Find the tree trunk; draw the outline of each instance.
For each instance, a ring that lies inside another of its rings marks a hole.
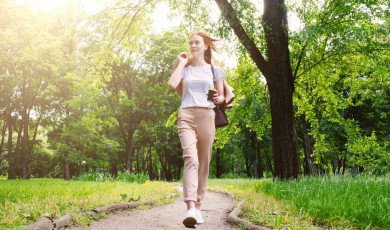
[[[28,152],[29,140],[29,115],[27,111],[28,110],[25,110],[22,116],[22,126],[20,127],[24,130],[23,131],[21,146],[21,160],[22,174],[22,178],[27,179],[29,178],[29,172],[28,167],[30,159]]]
[[[16,145],[14,149],[14,160],[15,166],[14,164],[15,170],[15,176],[20,178],[21,177],[22,177],[21,163],[21,159],[22,155],[21,156],[22,148],[22,140],[23,134],[22,136],[23,127],[21,119],[18,123],[19,123],[19,129],[15,130],[17,131],[17,138]]]
[[[141,170],[141,172],[145,173],[147,172],[146,167],[147,167],[147,163],[148,157],[147,159],[147,154],[145,154],[145,149],[143,148],[141,160],[142,160],[142,164],[140,165],[142,165]]]
[[[161,165],[162,173],[160,175],[160,179],[167,179],[167,175],[166,162],[165,164],[163,156],[164,154],[162,153],[158,153],[159,159]]]
[[[222,173],[221,157],[221,151],[218,147],[216,150],[216,177],[219,178],[221,177]]]
[[[111,165],[111,172],[112,176],[116,178],[118,175],[118,165],[116,161],[114,162],[112,162]]]
[[[256,148],[258,163],[258,168],[257,172],[258,174],[258,178],[263,178],[264,170],[263,163],[261,155],[260,146],[258,141],[256,139]]]
[[[270,94],[272,125],[273,150],[274,162],[274,176],[282,179],[295,178],[299,176],[299,156],[296,141],[296,133],[294,124],[293,101],[294,83],[289,55],[288,43],[287,16],[286,7],[283,0],[264,0],[264,28],[267,47],[267,56],[270,60],[266,61],[254,42],[248,35],[240,22],[232,5],[226,0],[215,0],[221,11],[223,17],[227,20],[237,36],[249,53],[256,65],[266,78]]]
[[[294,84],[290,60],[288,45],[287,16],[286,8],[284,0],[264,0],[264,12],[265,36],[267,45],[268,67],[268,77],[266,76],[270,94],[272,125],[272,131],[274,159],[274,176],[282,179],[295,178],[299,177],[299,158],[294,120],[293,102]]]
[[[274,172],[272,163],[270,157],[268,155],[268,148],[265,148],[264,151],[266,157],[267,163],[268,166],[272,174],[274,175]]]
[[[343,174],[341,175],[345,175],[346,165],[346,158],[343,158],[342,165],[342,167],[343,169],[341,173]]]
[[[8,140],[7,144],[8,152],[8,178],[9,180],[14,179],[15,179],[15,161],[13,148],[13,144],[12,133],[13,133],[12,126],[12,115],[9,113],[7,117],[8,133]]]
[[[256,150],[256,133],[252,131],[250,132],[251,144],[252,154],[253,170],[253,174],[254,178],[259,178],[258,173],[258,164]]]
[[[130,129],[127,133],[127,137],[125,141],[126,142],[125,147],[126,145],[126,154],[125,158],[126,162],[125,168],[126,172],[132,173],[132,150],[133,152],[132,145],[133,135],[135,131],[136,130]]]
[[[136,173],[139,173],[141,169],[140,162],[141,157],[140,154],[140,150],[136,151],[138,150],[134,150],[133,155],[134,153],[135,161],[136,161],[135,164],[135,169]]]
[[[42,118],[41,115],[40,115],[37,120],[34,129],[34,131],[30,142],[27,137],[27,143],[28,143],[26,147],[27,170],[28,174],[23,178],[29,178],[31,177],[30,166],[33,154],[34,146],[38,132],[39,125]],[[27,125],[28,127],[28,124]]]
[[[149,178],[152,180],[156,179],[154,174],[153,171],[153,166],[152,155],[151,146],[148,146],[148,170]]]
[[[70,180],[70,172],[69,167],[68,154],[66,153],[64,153],[64,157],[63,161],[64,167],[64,180]]]
[[[248,148],[249,147],[244,147],[245,149],[244,148],[245,161],[246,171],[247,177],[249,177],[250,179],[251,175],[250,170],[249,155],[250,154]]]
[[[346,163],[345,164],[346,160],[344,157],[340,157],[342,158],[338,159],[338,161],[337,174],[342,175],[344,175],[345,171]]]
[[[166,167],[167,165],[167,171],[166,169],[167,173],[167,178],[165,178],[169,181],[172,181],[173,176],[172,175],[171,165],[169,160],[167,158],[167,162]]]
[[[300,118],[301,118],[301,124],[303,137],[304,145],[304,173],[305,175],[309,175],[316,174],[317,170],[313,160],[312,155],[314,151],[314,138],[308,133],[308,129],[306,119],[306,117],[303,113]]]
[[[250,169],[251,165],[250,161],[251,159],[250,155],[251,155],[249,147],[250,145],[250,136],[248,128],[244,128],[245,141],[245,145],[243,146],[244,150],[245,159],[246,173],[248,178],[252,177],[251,176],[251,171]]]
[[[1,135],[0,150],[0,156],[1,156],[3,152],[3,148],[5,140],[5,136],[7,129],[7,125],[5,121],[1,124],[3,124],[2,127]]]
[[[269,84],[271,99],[272,132],[273,144],[274,170],[274,176],[282,179],[297,178],[299,174],[299,163],[298,152],[296,148],[296,137],[293,117],[292,94],[287,94],[279,89],[284,87],[283,83]]]

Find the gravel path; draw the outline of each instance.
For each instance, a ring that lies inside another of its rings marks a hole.
[[[133,210],[119,211],[109,214],[107,218],[94,221],[90,227],[84,228],[74,226],[67,229],[75,230],[89,229],[94,230],[126,230],[132,229],[137,230],[172,229],[186,229],[182,223],[186,210],[186,206],[182,199],[181,194],[173,203],[163,206],[155,207],[145,210]],[[207,192],[205,198],[205,202],[202,208],[202,213],[205,223],[201,225],[197,225],[196,229],[228,230],[239,229],[226,222],[228,211],[233,207],[233,199],[225,195],[212,192]]]

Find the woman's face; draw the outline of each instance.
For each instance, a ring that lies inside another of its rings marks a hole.
[[[207,46],[204,42],[204,38],[198,35],[194,35],[190,37],[189,42],[189,46],[190,52],[193,57],[204,57],[204,53],[207,48]]]

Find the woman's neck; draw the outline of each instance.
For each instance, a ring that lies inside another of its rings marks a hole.
[[[195,58],[193,58],[191,65],[192,66],[196,67],[200,67],[208,65],[208,63],[203,59],[205,58],[199,58],[201,59]]]

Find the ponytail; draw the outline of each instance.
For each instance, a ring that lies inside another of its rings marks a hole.
[[[204,58],[207,63],[211,65],[212,63],[212,53],[210,47],[208,47],[204,54]]]

